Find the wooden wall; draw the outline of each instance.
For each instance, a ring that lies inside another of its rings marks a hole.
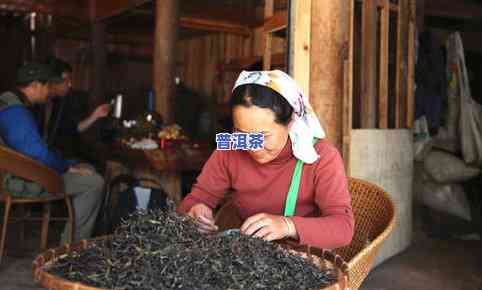
[[[264,49],[263,33],[260,28],[255,28],[251,37],[240,36],[223,33],[215,33],[203,36],[178,41],[177,72],[183,83],[189,88],[206,97],[208,102],[222,103],[226,102],[236,78],[240,71],[239,70],[229,71],[224,70],[222,64],[229,63],[237,59],[255,56],[262,56]],[[284,52],[286,48],[283,38],[274,38],[273,43],[273,53],[279,53]]]
[[[212,33],[178,40],[177,47],[176,74],[186,87],[203,97],[202,103],[212,106],[219,104],[225,104],[229,98],[230,93],[235,80],[239,74],[240,70],[224,70],[222,65],[233,61],[262,55],[264,51],[264,42],[262,28],[254,28],[252,35],[248,37],[224,33]],[[131,112],[127,115],[134,115],[142,110],[148,90],[152,87],[152,50],[147,49],[140,58],[133,58],[129,51],[134,49],[138,52],[140,48],[130,45],[122,44],[110,45],[107,61],[107,75],[105,79],[106,101],[117,93],[121,92],[125,94]],[[92,58],[89,41],[58,39],[55,45],[55,51],[56,55],[72,64],[74,71],[74,87],[89,91],[92,87]],[[286,51],[285,39],[280,37],[274,37],[272,47],[273,53],[282,53]]]
[[[126,117],[133,117],[145,109],[147,95],[152,86],[152,62],[146,59],[134,59],[125,55],[110,53],[107,59],[107,75],[105,78],[105,93],[104,100],[108,102],[118,93],[123,93],[125,96]],[[57,40],[55,47],[56,55],[68,62],[72,65],[74,72],[73,84],[74,88],[90,91],[92,90],[92,74],[93,68],[92,56],[90,48],[90,43],[85,41],[61,40]],[[116,50],[128,51],[129,47],[117,45]],[[112,46],[108,49],[113,50]]]

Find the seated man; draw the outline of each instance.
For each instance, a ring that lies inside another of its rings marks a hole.
[[[49,93],[48,112],[46,118],[47,125],[44,129],[44,137],[49,145],[56,149],[60,150],[64,156],[78,158],[92,162],[99,161],[90,154],[93,150],[86,144],[80,134],[85,132],[99,119],[107,116],[111,107],[107,104],[100,105],[92,112],[88,114],[88,96],[86,92],[72,89],[72,67],[66,62],[57,58],[53,58],[50,63],[55,80],[50,82]]]
[[[103,197],[103,189],[104,183],[103,178],[88,165],[65,159],[57,153],[50,150],[40,135],[38,127],[30,110],[33,105],[47,102],[49,93],[48,83],[52,76],[50,68],[44,65],[32,63],[21,67],[17,73],[17,83],[15,89],[0,95],[0,137],[9,147],[46,165],[61,174],[64,180],[66,193],[73,196],[73,203],[75,211],[75,221],[74,240],[90,238]],[[64,244],[67,240],[67,226],[61,239]]]

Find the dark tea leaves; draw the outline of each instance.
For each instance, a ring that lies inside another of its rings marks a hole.
[[[242,235],[237,230],[219,235],[204,235],[198,232],[195,224],[189,217],[177,215],[172,204],[167,211],[136,212],[116,230],[112,240],[97,243],[80,252],[73,252],[60,258],[46,270],[51,273],[68,280],[102,288],[130,290],[175,289],[211,289],[215,290],[238,289],[321,289],[335,283],[337,278],[334,269],[322,270],[302,257],[291,253],[272,243]]]

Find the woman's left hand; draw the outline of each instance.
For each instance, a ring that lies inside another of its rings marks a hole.
[[[269,241],[277,240],[285,238],[289,236],[289,229],[283,216],[280,216],[262,213],[251,216],[247,219],[243,224],[240,229],[241,233]]]

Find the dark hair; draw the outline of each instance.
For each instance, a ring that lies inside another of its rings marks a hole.
[[[275,121],[282,125],[286,125],[290,122],[293,111],[293,109],[289,103],[277,92],[268,87],[256,84],[246,84],[238,87],[233,91],[230,102],[231,108],[238,105],[249,107],[253,105],[263,108],[271,109],[275,115]]]
[[[51,58],[49,62],[53,71],[54,75],[59,76],[63,76],[61,75],[65,72],[72,73],[72,67],[70,64],[63,60],[59,58]]]

